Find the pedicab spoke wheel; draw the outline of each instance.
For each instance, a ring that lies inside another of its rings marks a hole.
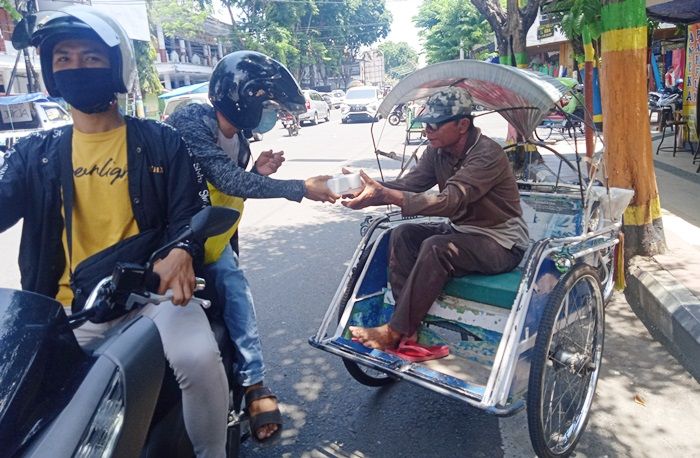
[[[537,126],[534,133],[536,138],[540,141],[543,142],[549,139],[552,134],[553,130],[553,126],[551,125],[539,125],[541,126]]]
[[[571,454],[583,431],[587,422],[601,366],[604,336],[604,310],[601,289],[596,270],[589,265],[577,265],[562,278],[552,292],[540,322],[533,352],[528,388],[527,411],[530,436],[534,451],[541,457],[565,457]]]
[[[364,385],[372,387],[382,387],[393,383],[397,381],[396,379],[383,372],[371,368],[343,358],[343,363],[346,369],[355,380]]]

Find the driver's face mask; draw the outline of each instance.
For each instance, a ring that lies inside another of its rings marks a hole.
[[[261,119],[257,127],[253,129],[253,132],[261,133],[265,133],[273,129],[277,121],[277,108],[263,108]]]
[[[65,101],[78,110],[84,113],[91,114],[104,112],[108,110],[116,100],[115,93],[110,83],[112,76],[112,68],[77,68],[58,71],[53,74],[56,87]]]

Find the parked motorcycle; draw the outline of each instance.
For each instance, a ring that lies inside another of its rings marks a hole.
[[[280,111],[278,116],[283,126],[287,130],[290,137],[298,135],[300,129],[300,125],[297,116],[289,112],[285,111]]]
[[[33,293],[0,288],[0,382],[0,441],[3,456],[47,457],[110,457],[114,456],[145,457],[192,457],[193,451],[183,422],[180,391],[166,362],[157,328],[149,318],[140,316],[119,325],[95,346],[81,349],[72,331],[89,319],[108,314],[123,314],[147,304],[168,301],[170,297],[152,293],[149,285],[157,284],[157,276],[152,275],[149,262],[145,265],[117,264],[112,275],[102,280],[91,293],[83,310],[70,316],[66,315],[61,304],[50,298]],[[178,243],[191,238],[203,239],[228,230],[238,216],[237,211],[209,206],[194,216],[188,229],[150,257],[154,260]],[[241,389],[231,392],[227,452],[229,457],[237,457],[241,439]],[[231,368],[232,349],[223,324],[216,320],[211,324],[222,350],[225,367]],[[195,298],[205,308],[210,301]]]
[[[393,126],[396,126],[402,122],[405,122],[406,118],[406,114],[404,108],[404,104],[401,104],[394,107],[394,108],[387,118],[389,123]]]
[[[650,109],[661,109],[666,108],[674,110],[682,110],[683,102],[682,96],[684,91],[680,87],[683,82],[683,79],[678,79],[673,87],[663,89],[659,92],[652,91],[648,93],[648,101]]]

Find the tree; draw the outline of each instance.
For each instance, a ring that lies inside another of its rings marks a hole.
[[[476,45],[487,43],[493,40],[493,36],[485,19],[475,8],[471,3],[458,0],[426,0],[421,6],[418,13],[414,18],[415,25],[420,29],[419,34],[423,38],[428,63],[432,63],[459,58],[461,48],[468,52]]]
[[[142,94],[148,93],[157,94],[161,92],[163,88],[156,69],[154,63],[156,59],[156,51],[151,42],[135,40],[133,41],[138,74],[138,80]]]
[[[149,19],[152,26],[159,25],[161,26],[165,35],[172,36],[177,36],[185,38],[192,38],[201,33],[206,19],[212,12],[211,4],[205,4],[197,0],[153,0],[147,3]],[[150,33],[155,34],[153,30]]]
[[[647,20],[644,0],[604,0],[601,11],[602,23],[602,35],[601,99],[605,119],[603,133],[606,145],[605,157],[610,186],[634,189],[635,193],[631,203],[624,213],[625,255],[627,259],[636,255],[650,256],[666,251],[659,195],[654,170],[649,121],[647,114],[646,66],[647,62]]]
[[[399,79],[416,69],[418,62],[418,55],[414,49],[406,42],[397,42],[387,41],[382,43],[378,46],[379,50],[383,52],[385,63],[385,70],[386,74],[393,78]]]
[[[501,63],[527,68],[526,41],[527,32],[536,18],[540,4],[544,0],[506,0],[507,7],[505,12],[499,0],[471,0],[471,2],[489,23],[496,37]],[[526,2],[522,8],[518,5],[522,2]]]

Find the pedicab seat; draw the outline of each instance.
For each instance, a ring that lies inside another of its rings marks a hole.
[[[522,277],[522,271],[519,267],[509,272],[494,275],[472,274],[460,277],[455,277],[448,282],[443,289],[444,294],[466,300],[492,305],[501,308],[510,310],[514,303],[519,285]]]

